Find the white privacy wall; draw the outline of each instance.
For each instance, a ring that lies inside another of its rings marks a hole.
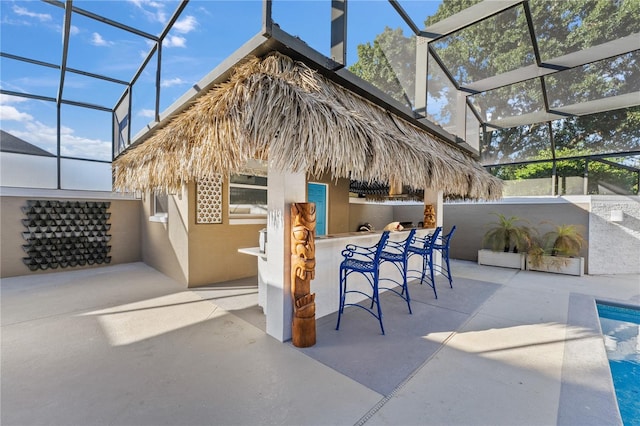
[[[5,152],[0,152],[0,185],[4,187],[18,187],[55,189],[57,186],[57,161],[55,157],[48,157]]]
[[[635,274],[640,273],[640,196],[592,196],[589,223],[589,274]]]
[[[0,185],[4,187],[51,189],[57,189],[57,158],[51,157],[4,152],[0,152]],[[62,159],[60,164],[61,180],[61,188],[67,190],[103,191],[112,192],[112,172],[110,163],[106,163],[83,160]]]

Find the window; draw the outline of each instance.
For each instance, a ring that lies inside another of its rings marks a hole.
[[[153,222],[167,222],[168,216],[168,194],[154,194],[152,202],[152,215],[149,220]]]
[[[247,219],[266,218],[267,212],[267,178],[262,176],[243,174],[235,174],[230,176],[229,183],[229,215],[230,219]]]

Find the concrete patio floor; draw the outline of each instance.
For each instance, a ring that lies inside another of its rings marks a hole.
[[[470,262],[454,261],[454,288],[439,280],[437,301],[416,284],[411,287],[414,313],[407,322],[419,319],[434,324],[422,334],[391,326],[385,337],[375,332],[375,320],[358,321],[358,315],[347,313],[338,332],[332,317],[318,319],[318,349],[304,351],[265,335],[264,318],[258,305],[255,278],[189,290],[142,263],[3,279],[1,283],[1,365],[0,424],[5,425],[302,425],[484,425],[621,424],[595,308],[594,299],[640,305],[640,276],[619,275],[575,277],[481,266]],[[367,368],[384,376],[385,368],[402,363],[409,366],[396,386],[366,385]],[[332,347],[348,356],[374,362],[364,368],[339,370],[321,357],[332,353]],[[430,351],[417,357],[422,346],[413,346],[410,365],[406,339],[420,339]],[[375,356],[346,350],[358,336],[358,348]],[[394,324],[391,308],[384,318]],[[484,285],[481,298],[474,295]]]

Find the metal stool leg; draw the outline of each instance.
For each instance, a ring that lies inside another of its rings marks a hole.
[[[446,253],[445,257],[446,261],[447,275],[448,281],[449,279],[450,288],[452,288],[452,277],[450,269],[449,254],[449,252],[448,247],[445,251]]]
[[[385,333],[382,320],[382,312],[380,302],[378,287],[378,277],[376,277],[374,281],[374,293],[375,303],[377,303],[377,308],[378,316],[377,316],[380,326],[382,334],[383,336]]]

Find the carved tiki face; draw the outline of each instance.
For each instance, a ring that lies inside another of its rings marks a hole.
[[[435,209],[433,205],[425,205],[424,212],[424,227],[429,228],[433,228],[436,224],[436,220]]]

